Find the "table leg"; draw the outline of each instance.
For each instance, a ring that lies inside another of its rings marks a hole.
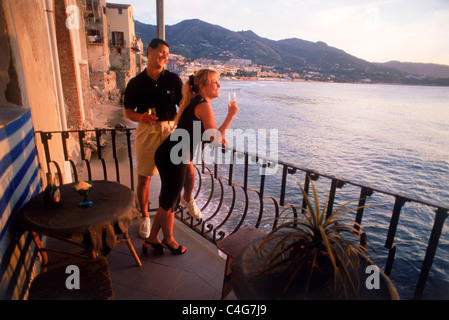
[[[130,238],[128,234],[128,233],[127,229],[123,234],[124,238],[125,239],[129,249],[135,260],[138,266],[140,267],[142,264],[131,242]]]
[[[42,270],[45,272],[48,264],[48,257],[46,251],[45,253],[45,248],[42,243],[40,239],[38,234],[36,232],[30,231],[30,234],[36,246],[37,247],[42,259]]]

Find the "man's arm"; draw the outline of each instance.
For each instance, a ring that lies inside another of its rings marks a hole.
[[[126,118],[132,121],[137,122],[142,122],[150,124],[155,124],[157,117],[149,114],[145,112],[146,113],[141,113],[135,112],[133,108],[135,105],[134,98],[136,94],[135,91],[132,80],[131,80],[125,90],[124,106],[125,106],[124,110],[124,114]]]
[[[153,115],[149,115],[148,113],[138,113],[131,109],[125,108],[124,110],[125,114],[125,117],[132,121],[137,122],[141,122],[149,124],[153,124],[156,123],[157,117]]]

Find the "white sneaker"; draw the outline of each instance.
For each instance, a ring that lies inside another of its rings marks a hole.
[[[195,198],[189,202],[186,201],[182,195],[181,197],[181,201],[183,204],[183,205],[187,207],[190,215],[194,218],[200,220],[202,219],[202,213],[201,211],[196,204]]]
[[[150,234],[151,226],[151,221],[149,217],[148,217],[141,219],[141,224],[139,228],[139,236],[144,239],[148,238]]]

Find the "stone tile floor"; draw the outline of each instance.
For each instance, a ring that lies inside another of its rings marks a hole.
[[[187,247],[186,254],[175,256],[167,249],[162,256],[149,247],[147,256],[142,253],[143,240],[138,237],[139,223],[136,219],[129,229],[129,235],[142,264],[141,268],[137,266],[126,244],[118,244],[107,256],[116,300],[213,300],[220,300],[225,264],[225,259],[219,255],[216,246],[193,231],[179,221],[175,219],[174,236],[179,243]]]
[[[128,231],[130,237],[134,247],[142,263],[141,267],[137,266],[126,243],[117,244],[107,256],[113,287],[115,300],[220,300],[222,289],[224,272],[226,260],[224,254],[220,255],[216,246],[175,218],[174,235],[176,240],[182,245],[186,246],[187,250],[183,255],[175,256],[167,249],[162,256],[149,247],[147,256],[142,253],[142,247],[144,240],[138,236],[139,220],[134,220]],[[155,176],[150,185],[150,202],[157,205],[160,186],[159,177]],[[59,241],[50,241],[57,246],[65,246]],[[232,299],[236,296],[231,293],[226,299]]]

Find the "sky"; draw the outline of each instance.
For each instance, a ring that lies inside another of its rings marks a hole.
[[[232,31],[251,30],[262,37],[274,40],[297,38],[314,42],[321,41],[355,56],[371,62],[384,62],[395,60],[406,62],[432,63],[449,65],[449,0],[217,0],[164,0],[164,17],[166,25],[174,25],[184,20],[197,18],[209,23],[219,25]],[[132,4],[134,11],[134,19],[144,23],[156,25],[156,0],[110,0],[111,3]]]

